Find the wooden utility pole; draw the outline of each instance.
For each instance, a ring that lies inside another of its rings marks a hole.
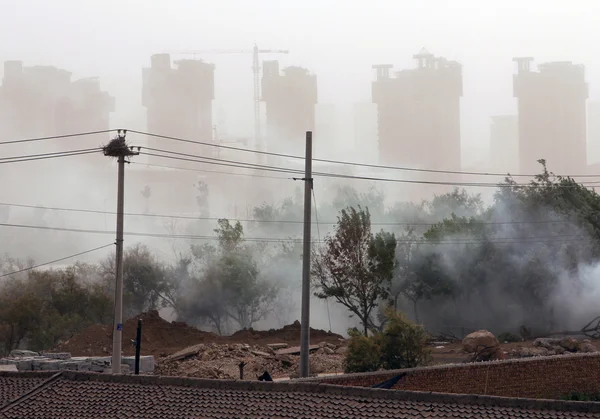
[[[118,180],[117,203],[116,248],[116,278],[113,331],[112,364],[112,374],[119,374],[121,371],[121,365],[123,317],[123,247],[124,225],[124,169],[127,156],[128,157],[139,154],[139,152],[134,152],[132,148],[128,147],[125,140],[126,134],[126,130],[118,130],[117,137],[110,141],[108,145],[103,148],[104,156],[114,157],[118,159]]]
[[[312,131],[307,131],[306,136],[305,167],[305,175],[303,181],[305,182],[304,205],[304,221],[303,244],[302,288],[301,315],[300,359],[299,372],[300,378],[304,378],[309,376],[309,359],[310,329],[309,325],[310,311],[310,269],[311,247],[311,195],[313,186],[312,171]]]

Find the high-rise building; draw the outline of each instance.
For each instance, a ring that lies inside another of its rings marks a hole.
[[[587,155],[588,165],[600,163],[600,102],[596,101],[587,103]]]
[[[114,99],[106,92],[101,90],[98,79],[92,78],[72,81],[70,72],[50,66],[39,66],[25,67],[21,61],[6,61],[4,65],[4,74],[0,91],[0,125],[2,129],[0,135],[3,139],[50,136],[83,132],[109,130],[109,114],[114,111]],[[52,150],[61,151],[99,146],[103,143],[107,143],[110,138],[109,133],[94,137],[80,137],[76,140],[82,145],[75,146],[73,140],[59,140],[38,145],[37,150]]]
[[[305,135],[306,131],[313,131],[315,127],[315,106],[317,102],[317,82],[316,75],[310,74],[308,70],[300,67],[287,67],[280,72],[278,61],[265,61],[263,65],[262,88],[262,99],[266,104],[266,121],[267,127],[266,140],[267,151],[294,154],[304,154]]]
[[[143,69],[143,80],[142,103],[147,110],[147,129],[149,133],[181,138],[185,140],[212,143],[213,139],[212,104],[214,97],[214,65],[198,60],[190,59],[175,61],[175,68],[171,64],[170,54],[156,54],[151,57],[151,67]],[[215,147],[195,145],[190,143],[179,143],[176,147],[173,143],[169,143],[170,147],[196,155],[206,156],[215,153]],[[167,144],[164,139],[149,137],[148,142],[148,147],[158,149],[165,149]],[[161,159],[164,165],[165,160]]]
[[[515,115],[502,115],[491,117],[490,136],[490,166],[493,171],[505,174],[509,173],[514,174],[519,172],[519,149],[518,126],[518,117]]]
[[[462,93],[462,69],[459,63],[435,56],[423,49],[413,57],[417,60],[417,68],[397,71],[394,78],[390,76],[391,65],[375,65],[376,79],[372,84],[372,101],[378,105],[378,115],[379,160],[381,164],[396,165],[401,164],[432,169],[460,170],[461,159],[460,100]]]
[[[587,168],[586,121],[586,101],[588,97],[588,87],[585,81],[584,67],[567,62],[554,62],[538,65],[538,71],[531,71],[530,66],[533,57],[514,58],[518,65],[517,73],[513,77],[514,97],[518,98],[519,140],[519,171],[523,174],[540,174],[541,168],[537,160],[545,158],[549,171],[559,175],[571,175],[585,172]]]

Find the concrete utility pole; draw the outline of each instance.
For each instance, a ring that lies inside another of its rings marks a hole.
[[[116,248],[116,275],[115,298],[114,311],[112,361],[112,374],[119,374],[121,370],[122,335],[123,287],[123,246],[124,224],[124,168],[127,157],[140,154],[128,147],[125,140],[126,130],[118,130],[117,137],[110,141],[108,145],[103,148],[104,156],[115,157],[118,159],[118,180],[117,203]]]
[[[306,136],[305,169],[305,175],[304,179],[305,184],[304,205],[304,221],[303,244],[302,290],[301,315],[300,361],[299,370],[299,377],[304,378],[309,376],[309,359],[310,329],[309,325],[310,311],[310,269],[311,247],[311,195],[313,186],[312,171],[312,131],[307,131]]]

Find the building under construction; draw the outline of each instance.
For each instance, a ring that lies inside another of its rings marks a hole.
[[[25,67],[21,61],[6,61],[4,65],[4,74],[0,91],[0,122],[3,140],[27,137],[40,137],[94,131],[109,130],[109,114],[115,110],[115,100],[106,92],[102,91],[97,77],[72,81],[70,72],[50,66],[39,66]],[[48,150],[62,151],[100,146],[108,141],[110,135],[103,133],[101,137],[81,137],[76,140],[59,140],[38,145],[37,151]]]
[[[378,121],[379,159],[381,164],[396,165],[401,164],[430,169],[460,170],[461,159],[460,100],[462,96],[462,69],[459,63],[435,56],[423,49],[413,57],[417,60],[417,68],[397,71],[394,78],[390,74],[393,65],[375,65],[376,73],[376,80],[372,82],[372,101],[378,106]]]
[[[586,101],[588,97],[588,87],[585,81],[584,67],[567,62],[554,62],[538,65],[538,71],[532,71],[530,67],[533,57],[514,58],[518,65],[517,73],[513,77],[514,97],[518,98],[519,128],[519,169],[522,174],[536,174],[542,171],[537,159],[546,159],[548,170],[559,175],[572,175],[586,172],[587,166],[586,133]]]
[[[213,143],[212,103],[214,99],[214,65],[199,60],[187,59],[175,61],[175,68],[171,64],[171,58],[169,54],[156,54],[151,57],[151,67],[143,69],[143,80],[142,103],[147,110],[147,131],[150,133],[207,143]],[[215,148],[180,142],[178,143],[151,136],[148,140],[148,147],[158,149],[169,149],[196,155],[208,156],[214,154]],[[150,155],[147,160],[166,164],[169,160]],[[150,154],[165,154],[160,152],[149,150]]]
[[[262,88],[262,100],[266,105],[266,123],[267,127],[266,142],[267,151],[291,154],[304,154],[305,135],[306,131],[313,131],[315,123],[315,106],[317,102],[317,82],[316,75],[310,74],[308,70],[300,67],[287,67],[280,72],[278,61],[265,61],[263,65]]]

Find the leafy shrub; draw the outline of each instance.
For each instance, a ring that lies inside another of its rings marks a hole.
[[[376,337],[365,337],[362,333],[355,329],[349,329],[348,332],[350,339],[344,362],[344,369],[345,373],[364,372],[377,371],[381,364],[380,349]]]
[[[401,313],[397,313],[392,309],[388,309],[385,314],[389,320],[383,332],[367,337],[354,328],[349,330],[350,341],[344,362],[344,369],[346,373],[376,371],[380,369],[394,369],[411,368],[428,364],[430,360],[430,352],[427,347],[427,335],[422,326],[416,325],[406,319]]]
[[[430,351],[427,347],[428,336],[423,327],[415,324],[406,319],[404,315],[389,309],[386,313],[389,321],[381,337],[380,351],[381,355],[382,367],[389,370],[394,369],[413,368],[419,366],[428,364],[431,359]]]

